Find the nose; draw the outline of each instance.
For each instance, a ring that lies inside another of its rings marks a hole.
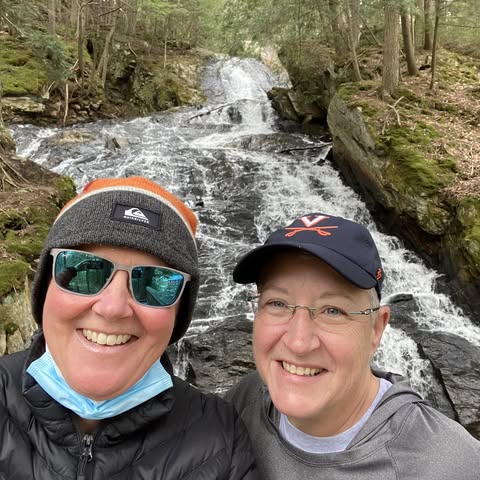
[[[287,330],[283,336],[283,340],[289,350],[298,355],[310,352],[319,347],[321,343],[316,327],[315,322],[312,320],[310,311],[307,308],[297,307],[288,323]]]
[[[92,307],[93,311],[104,318],[112,320],[129,317],[133,314],[132,304],[134,300],[129,289],[129,285],[128,272],[118,270],[114,275],[107,287],[98,295],[96,300]]]

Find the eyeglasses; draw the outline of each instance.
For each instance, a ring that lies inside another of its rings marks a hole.
[[[186,284],[192,277],[188,274],[168,267],[147,265],[123,265],[85,251],[53,248],[50,252],[53,258],[53,278],[57,286],[61,289],[77,295],[92,296],[99,294],[107,287],[116,272],[120,270],[128,272],[129,276],[129,289],[135,301],[144,306],[159,308],[165,308],[175,305],[181,296]]]
[[[318,308],[301,305],[292,305],[283,300],[278,298],[262,297],[262,295],[247,293],[247,301],[251,303],[254,313],[258,313],[263,315],[272,323],[281,324],[289,321],[295,314],[298,308],[303,308],[308,310],[311,320],[316,321],[321,324],[328,325],[344,325],[352,321],[350,316],[367,316],[379,310],[381,306],[373,307],[360,311],[348,312],[336,306],[330,305]]]

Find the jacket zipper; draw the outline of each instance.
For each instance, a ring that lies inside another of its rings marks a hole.
[[[91,462],[93,458],[92,450],[93,444],[93,435],[89,434],[85,434],[82,441],[83,445],[83,450],[80,456],[80,460],[77,473],[77,479],[80,480],[86,478],[85,474],[87,463]]]

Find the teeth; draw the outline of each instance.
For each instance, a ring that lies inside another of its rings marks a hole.
[[[292,374],[303,376],[314,376],[320,373],[321,369],[317,368],[302,367],[293,365],[286,362],[282,362],[282,365],[285,370]]]
[[[85,329],[83,329],[83,335],[90,341],[102,345],[106,345],[110,346],[123,344],[129,341],[132,336],[127,334],[119,335],[108,334],[100,332],[100,333]]]

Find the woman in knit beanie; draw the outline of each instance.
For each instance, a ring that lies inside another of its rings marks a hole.
[[[27,351],[0,358],[0,478],[25,479],[209,479],[257,479],[246,431],[233,409],[217,397],[205,395],[175,376],[166,353],[167,346],[181,338],[189,326],[199,285],[198,262],[195,238],[197,223],[194,213],[175,196],[142,176],[118,179],[101,179],[91,182],[59,212],[46,240],[32,288],[32,312],[41,329]]]

